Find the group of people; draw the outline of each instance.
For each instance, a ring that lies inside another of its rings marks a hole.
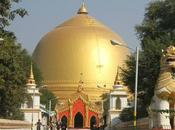
[[[51,123],[47,126],[48,125],[43,125],[40,120],[40,118],[36,124],[35,123],[37,130],[41,130],[41,126],[42,128],[43,126],[44,130],[48,130],[49,127],[50,129],[51,130],[66,130],[67,128],[67,124],[65,123],[60,122],[62,121],[53,122],[49,122]]]
[[[42,128],[43,126],[44,130],[48,130],[49,127],[50,129],[51,130],[66,130],[67,128],[67,124],[66,123],[62,123],[61,121],[54,122],[50,122],[49,126],[45,125],[42,124],[40,120],[40,118],[36,124],[35,123],[37,130],[41,130],[41,126]],[[94,123],[91,127],[91,130],[104,130],[104,127],[103,126],[99,127],[96,127],[98,126]]]

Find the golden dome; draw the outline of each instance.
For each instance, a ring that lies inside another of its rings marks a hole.
[[[121,37],[102,24],[92,17],[87,14],[87,11],[87,10],[83,4],[83,9],[80,8],[77,14],[71,19],[66,21],[62,24],[58,26],[52,31],[47,34],[41,39],[34,52],[33,57],[35,61],[39,66],[41,70],[45,82],[51,90],[59,96],[66,93],[61,92],[64,91],[76,91],[80,78],[84,83],[85,90],[93,92],[91,93],[96,93],[97,85],[105,86],[108,88],[112,88],[115,78],[117,71],[117,66],[122,66],[126,57],[129,53],[128,49],[124,47],[111,45],[110,40],[114,40],[119,42],[125,44]],[[81,13],[81,11],[86,12],[86,13]]]

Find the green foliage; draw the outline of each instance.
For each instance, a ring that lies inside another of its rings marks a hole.
[[[38,86],[38,87],[42,86],[42,78],[41,73],[39,69],[35,63],[32,60],[31,56],[29,55],[28,55],[27,51],[21,48],[20,44],[17,44],[15,38],[13,34],[5,31],[1,31],[0,33],[0,37],[3,37],[4,39],[5,40],[0,43],[0,92],[0,117],[2,118],[17,119],[22,119],[23,115],[20,111],[21,104],[26,100],[30,100],[31,97],[27,94],[26,89],[26,83],[28,76],[29,78],[31,63],[33,62],[33,70],[35,79]],[[42,94],[41,99],[41,103],[46,104],[48,104],[48,100],[54,97],[53,93],[46,89],[43,90],[45,91],[41,91]],[[56,101],[52,101],[52,108],[54,108]]]
[[[129,121],[130,121],[134,119],[133,112],[134,114],[134,108],[124,108],[120,114],[120,120],[124,121],[122,122]]]
[[[27,75],[26,70],[27,65],[25,61],[29,56],[25,50],[21,48],[20,44],[17,44],[15,38],[11,36],[13,35],[8,33],[4,33],[4,31],[0,31],[0,37],[4,37],[4,41],[0,44],[0,91],[0,117],[4,118],[17,119],[22,118],[22,114],[20,113],[19,109],[21,105],[24,101],[26,96],[26,91],[25,87]]]
[[[33,65],[33,69],[34,77],[38,88],[39,87],[43,85],[43,82],[42,84],[43,79],[42,74],[39,68],[36,63],[32,60]],[[28,70],[28,72],[29,72],[29,71]]]
[[[16,15],[18,15],[22,17],[25,17],[23,16],[27,15],[27,11],[25,9],[21,8],[13,9],[15,7],[13,6],[16,2],[17,3],[21,2],[21,0],[1,0],[0,3],[0,29],[2,29],[7,26],[9,26],[11,21],[13,21]]]
[[[141,109],[145,109],[144,110],[146,114],[146,109],[149,105],[152,97],[154,94],[154,89],[159,74],[160,66],[160,59],[162,55],[161,51],[166,48],[170,45],[175,45],[175,23],[174,25],[175,17],[175,1],[173,0],[167,0],[163,1],[157,1],[151,2],[147,8],[146,9],[145,17],[141,25],[136,26],[137,35],[141,42],[141,49],[139,57],[139,71],[138,90],[138,94],[140,90],[145,92],[144,93],[141,97],[138,98],[143,101]],[[122,74],[124,82],[128,85],[132,93],[133,91],[134,93],[135,79],[135,54],[134,54],[130,56],[129,56],[127,61],[126,62],[127,68],[123,69],[122,70]]]
[[[49,100],[52,99],[56,98],[54,94],[49,90],[45,88],[41,88],[43,89],[40,89],[40,91],[42,94],[40,100],[41,104],[47,105],[46,106],[47,110],[49,110]],[[53,100],[50,102],[52,103],[51,106],[51,110],[53,111],[57,102],[57,99]]]
[[[145,107],[147,107],[145,103],[147,100],[148,99],[142,96],[144,96],[143,93],[142,94],[138,94],[137,107],[137,116],[136,114],[137,119],[144,117],[147,117],[148,115],[148,114],[145,109],[148,109]],[[120,119],[124,122],[126,121],[130,121],[134,119],[134,107],[131,107],[123,109],[120,115]]]
[[[30,96],[26,94],[26,83],[28,76],[29,78],[31,63],[33,62],[33,70],[35,79],[38,86],[38,87],[42,86],[42,78],[41,73],[38,67],[37,66],[32,60],[31,56],[27,54],[27,51],[21,48],[20,44],[17,44],[15,38],[13,34],[5,31],[1,31],[0,33],[0,37],[4,37],[4,41],[0,43],[0,95],[0,117],[4,118],[15,119],[22,119],[23,117],[22,113],[20,113],[20,107],[22,103],[26,100],[30,100]],[[52,92],[46,89],[43,89],[41,98],[41,103],[47,105],[49,100],[50,99],[55,98],[55,97]],[[55,107],[56,101],[54,101],[56,100],[52,101],[52,109]]]
[[[19,3],[21,1],[19,0],[1,0],[0,3],[0,38],[2,38],[5,40],[0,42],[0,107],[0,117],[2,118],[17,119],[22,119],[23,115],[20,111],[20,107],[21,105],[28,96],[26,93],[26,86],[25,88],[27,73],[28,65],[27,61],[28,61],[30,57],[27,53],[27,51],[21,48],[20,44],[16,43],[16,38],[14,34],[14,33],[5,30],[6,25],[7,26],[11,24],[9,23],[14,20],[15,16],[18,15],[22,17],[28,13],[24,10],[25,9],[19,8],[13,10],[12,7],[15,3]]]
[[[123,109],[123,110],[120,114],[120,120],[122,120],[124,122],[128,121],[132,121],[134,118],[133,114],[134,116],[133,112],[134,114],[134,108],[133,107],[131,108],[127,108]],[[147,113],[145,113],[143,109],[138,109],[137,114],[137,119],[148,116]]]
[[[31,98],[26,92],[26,84],[27,78],[29,75],[31,62],[33,62],[33,67],[35,80],[37,85],[40,86],[42,85],[42,78],[41,73],[39,69],[36,64],[32,61],[32,59],[30,55],[28,55],[27,51],[21,48],[20,44],[16,44],[16,38],[13,32],[5,31],[5,27],[9,26],[10,24],[14,19],[16,15],[23,17],[27,15],[27,11],[25,9],[21,8],[14,9],[14,5],[22,1],[20,0],[1,0],[0,3],[0,38],[4,38],[4,41],[0,41],[0,118],[18,119],[22,119],[24,115],[20,112],[20,108],[22,103],[27,100],[31,100]],[[52,93],[48,91],[50,94],[49,98],[50,97],[54,97]],[[42,94],[42,98],[46,94]]]

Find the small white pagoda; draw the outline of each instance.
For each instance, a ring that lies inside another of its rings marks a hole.
[[[119,70],[118,70],[115,82],[114,83],[113,90],[111,90],[108,96],[109,100],[109,107],[107,117],[107,121],[106,121],[108,128],[113,126],[119,123],[120,122],[121,122],[119,118],[119,116],[123,109],[129,107],[128,104],[128,89],[125,85],[124,87],[119,77]]]
[[[30,75],[27,81],[27,91],[30,96],[31,96],[31,100],[26,101],[25,103],[21,105],[21,110],[24,114],[24,120],[30,122],[33,128],[34,128],[35,125],[38,120],[41,119],[40,101],[40,95],[38,87],[37,89],[36,86],[33,73],[32,65],[31,64]]]

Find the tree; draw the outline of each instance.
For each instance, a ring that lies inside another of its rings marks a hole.
[[[54,94],[49,90],[45,88],[41,89],[40,90],[41,94],[42,92],[41,99],[40,101],[42,102],[40,103],[46,105],[46,108],[49,109],[49,100],[51,99],[53,99],[56,98]],[[57,102],[57,99],[53,100],[52,100],[51,109],[52,110],[54,110],[55,106]]]
[[[16,14],[22,17],[27,14],[27,13],[28,12],[21,8],[16,9],[12,10],[12,6],[14,3],[18,3],[21,1],[19,0],[1,0],[0,3],[0,38],[4,39],[3,43],[1,40],[0,47],[0,107],[0,117],[6,118],[17,119],[22,118],[22,113],[21,115],[19,107],[20,109],[21,104],[24,100],[24,97],[26,97],[25,84],[27,75],[25,70],[26,70],[27,65],[25,61],[29,56],[26,50],[21,48],[20,44],[17,44],[16,41],[15,35],[11,32],[5,30],[5,27],[9,26],[11,21],[15,18]]]
[[[26,82],[29,75],[31,62],[32,62],[32,59],[25,49],[22,49],[21,45],[17,44],[15,34],[6,30],[5,30],[7,26],[11,25],[10,24],[14,19],[17,15],[23,17],[28,14],[26,10],[22,8],[20,8],[14,9],[13,5],[18,3],[22,1],[20,0],[1,0],[0,3],[0,38],[4,39],[3,44],[1,41],[0,46],[0,99],[0,117],[4,118],[17,119],[22,119],[23,115],[20,111],[20,107],[23,102],[27,100],[31,100],[29,95],[27,95],[26,88]],[[42,84],[42,77],[39,69],[35,63],[33,61],[34,76],[36,81],[37,87],[41,86]],[[46,89],[44,89],[41,99],[41,103],[48,104],[42,98],[47,98],[45,97],[49,95],[46,93],[49,93],[51,99],[52,98],[54,97],[53,93]],[[54,107],[56,103],[53,103]]]
[[[19,119],[22,116],[19,109],[24,100],[24,97],[26,97],[26,92],[25,87],[27,75],[27,72],[25,71],[27,67],[26,60],[29,56],[25,50],[21,48],[20,44],[16,44],[15,41],[16,43],[15,39],[8,35],[3,35],[4,40],[0,47],[0,94],[0,117],[7,118]]]
[[[27,15],[27,11],[25,9],[21,8],[19,8],[12,10],[12,5],[15,5],[13,4],[21,2],[21,0],[1,0],[0,3],[0,28],[1,30],[5,28],[5,27],[10,25],[10,22],[14,20],[15,16],[18,15],[22,17],[25,17],[23,16]]]
[[[22,119],[23,115],[20,111],[21,104],[26,100],[27,100],[31,99],[29,95],[27,95],[26,87],[26,83],[27,79],[29,76],[30,72],[30,68],[31,62],[33,62],[33,66],[34,76],[36,81],[37,87],[43,86],[42,82],[42,78],[41,73],[39,69],[35,63],[32,60],[31,56],[29,55],[28,54],[26,50],[21,48],[20,44],[16,44],[16,42],[15,37],[11,37],[12,35],[8,33],[0,33],[1,34],[0,36],[3,36],[4,40],[4,41],[0,43],[0,95],[0,117],[4,118],[17,119]],[[52,98],[55,98],[54,94],[50,91],[46,89],[42,89],[44,90],[41,90],[42,95],[41,98],[41,103],[46,105],[48,104],[48,100]],[[52,108],[54,108],[56,104],[56,101],[52,101]]]
[[[158,1],[151,2],[147,8],[146,9],[145,17],[141,25],[136,26],[137,35],[139,39],[141,42],[141,48],[139,62],[139,70],[138,91],[144,91],[144,94],[138,98],[143,102],[137,105],[142,105],[141,109],[144,109],[145,112],[151,101],[152,96],[154,95],[154,89],[159,74],[160,68],[160,58],[162,55],[161,51],[170,45],[175,45],[175,26],[174,22],[175,18],[175,1],[173,0],[166,0],[162,1],[156,0]],[[135,58],[134,54],[130,56],[129,56],[126,62],[127,68],[122,69],[122,74],[124,82],[128,85],[132,93],[133,91],[134,93],[135,75]]]

